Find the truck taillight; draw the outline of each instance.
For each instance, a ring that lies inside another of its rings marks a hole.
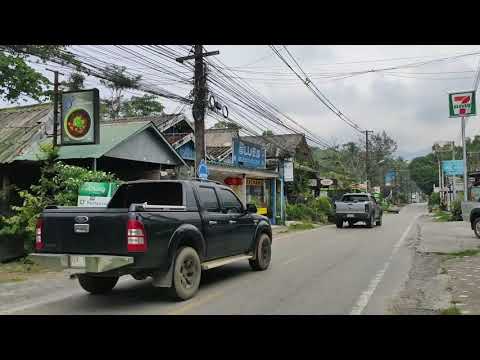
[[[39,218],[40,219],[37,219],[35,234],[35,249],[38,250],[42,249],[44,247],[44,243],[42,239],[43,223],[43,219]]]
[[[127,226],[127,252],[145,252],[147,249],[147,242],[145,229],[143,223],[137,220],[129,219]]]

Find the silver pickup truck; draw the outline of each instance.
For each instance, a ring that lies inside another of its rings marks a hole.
[[[381,226],[382,224],[383,209],[379,205],[371,194],[367,193],[348,193],[343,195],[340,201],[335,201],[335,213],[336,225],[338,228],[342,228],[345,221],[351,226],[358,222],[365,222],[368,227],[373,227],[374,225]]]

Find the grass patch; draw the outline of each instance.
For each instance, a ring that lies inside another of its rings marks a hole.
[[[0,273],[20,273],[25,274],[45,272],[52,271],[47,268],[35,263],[31,260],[25,257],[16,261],[8,262],[9,263],[0,264]]]
[[[446,211],[438,210],[439,211],[434,211],[434,221],[439,222],[446,222],[450,221],[451,217],[451,213],[450,213]]]
[[[444,255],[448,255],[450,257],[458,257],[471,256],[475,256],[479,254],[480,253],[480,249],[466,249],[468,250],[463,250],[458,252],[446,253],[442,254]]]
[[[316,227],[311,223],[296,223],[288,225],[288,229],[289,231],[293,231],[306,230],[313,229]]]
[[[442,310],[440,314],[443,315],[462,315],[460,310],[454,305],[446,309]]]

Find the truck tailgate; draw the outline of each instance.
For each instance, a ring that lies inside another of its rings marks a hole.
[[[368,202],[337,202],[335,203],[336,207],[336,213],[343,213],[354,214],[365,213],[365,206]]]
[[[44,243],[44,247],[40,252],[57,253],[122,255],[127,254],[126,231],[128,216],[128,209],[82,208],[65,208],[61,209],[51,209],[44,211],[42,216],[43,220],[42,236]],[[82,233],[78,233],[74,231],[75,224],[88,224],[88,232]]]

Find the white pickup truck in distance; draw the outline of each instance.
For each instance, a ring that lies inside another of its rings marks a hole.
[[[336,225],[338,228],[342,228],[345,221],[351,226],[358,222],[365,222],[368,228],[375,226],[373,225],[381,226],[382,224],[383,209],[379,205],[371,194],[367,193],[347,193],[342,196],[341,200],[335,202],[335,213]]]

